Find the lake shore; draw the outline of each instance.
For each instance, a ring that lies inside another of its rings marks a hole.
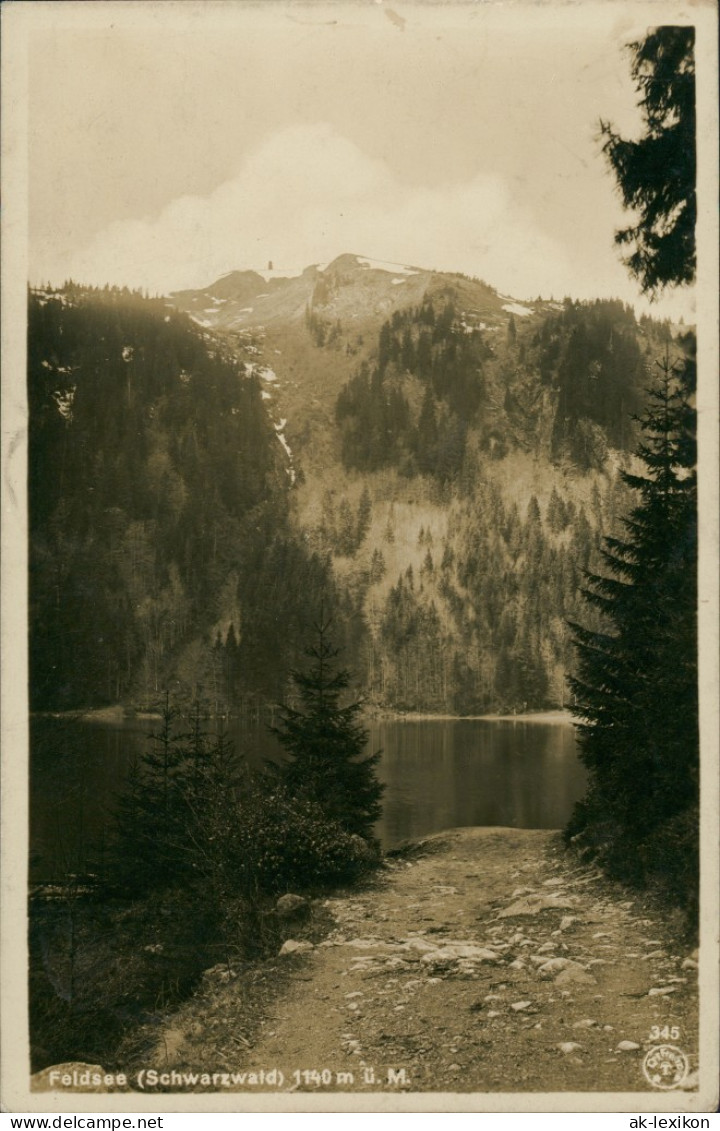
[[[454,826],[488,825],[563,828],[586,787],[586,772],[578,757],[574,728],[565,719],[549,717],[547,722],[482,719],[427,718],[366,720],[368,754],[381,751],[379,774],[386,787],[382,817],[375,831],[384,848]],[[43,798],[43,783],[53,773],[59,751],[68,751],[63,770],[68,785],[93,780],[94,799],[84,813],[82,828],[99,844],[105,813],[110,813],[122,792],[129,767],[157,747],[149,738],[161,730],[160,720],[141,717],[125,718],[116,712],[89,719],[37,717],[32,721],[34,752],[32,785],[34,802],[33,881],[46,881],[62,874],[53,809]],[[283,757],[276,739],[265,725],[236,720],[213,721],[204,719],[202,729],[211,735],[221,727],[236,753],[252,769],[261,769],[267,759]],[[72,816],[77,809],[70,791],[63,813],[74,844]],[[187,723],[177,719],[176,731],[188,730]]]
[[[407,712],[379,709],[369,709],[364,712],[365,723],[401,721],[415,722],[440,721],[504,721],[524,723],[561,724],[568,725],[578,721],[569,710],[559,709],[511,714],[493,713],[470,715],[460,715],[441,713]],[[117,725],[134,720],[149,720],[161,718],[160,712],[133,710],[120,704],[74,712],[43,712],[37,714],[55,718],[71,718],[76,717],[89,722],[109,723]],[[223,718],[240,718],[235,715],[222,715]]]
[[[74,720],[81,722],[94,722],[118,725],[135,720],[156,720],[162,717],[160,711],[137,710],[117,704],[105,707],[60,711],[38,711],[30,712],[30,717],[40,719]]]
[[[435,714],[416,712],[381,712],[367,716],[368,721],[388,722],[397,721],[418,722],[441,721],[481,721],[556,724],[570,725],[578,721],[572,713],[563,709],[512,714],[490,713],[478,715],[463,715]]]
[[[697,1085],[697,955],[683,938],[680,923],[645,895],[628,891],[565,851],[557,831],[462,827],[437,834],[387,857],[383,867],[363,886],[311,900],[309,917],[289,923],[284,934],[296,944],[265,960],[208,969],[196,994],[157,1024],[136,1033],[125,1066],[131,1080],[140,1067],[186,1074],[191,1083],[162,1091],[214,1091],[200,1082],[201,1073],[227,1071],[245,1074],[273,1066],[280,1074],[250,1091],[349,1092],[654,1092],[642,1070],[643,1058],[665,1026],[672,1028],[688,1061],[687,1089]],[[47,1086],[48,1068],[34,1079],[38,1090]],[[248,1092],[240,1079],[229,1091]],[[327,1069],[329,1079],[315,1078],[316,1069]]]

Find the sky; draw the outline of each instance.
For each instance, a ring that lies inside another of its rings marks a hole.
[[[28,158],[29,270],[32,283],[118,283],[159,293],[208,285],[226,271],[273,266],[290,274],[348,251],[382,260],[475,275],[515,299],[616,297],[648,310],[613,244],[613,231],[628,222],[597,139],[599,118],[609,120],[625,134],[639,134],[642,123],[623,45],[646,32],[645,6],[524,4],[337,2],[332,6],[265,0],[264,4],[54,4],[29,37]],[[686,289],[651,307],[654,313],[692,318],[693,294]]]

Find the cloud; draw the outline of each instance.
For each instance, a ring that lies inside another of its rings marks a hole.
[[[402,182],[384,162],[371,158],[326,123],[289,127],[274,134],[244,160],[236,175],[207,196],[182,196],[171,202],[157,217],[113,223],[84,248],[57,265],[48,277],[57,281],[69,275],[82,282],[146,287],[152,292],[200,286],[233,269],[262,268],[271,258],[277,268],[291,272],[348,251],[376,258],[478,275],[504,292],[523,297],[571,292],[573,271],[566,251],[539,228],[536,220],[514,201],[507,185],[496,175],[479,172],[472,180],[430,188]]]

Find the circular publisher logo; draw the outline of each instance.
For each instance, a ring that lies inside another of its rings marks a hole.
[[[680,1086],[688,1073],[688,1060],[686,1056],[680,1049],[672,1045],[664,1044],[650,1048],[645,1057],[642,1067],[645,1076],[651,1086],[665,1090],[671,1090]]]

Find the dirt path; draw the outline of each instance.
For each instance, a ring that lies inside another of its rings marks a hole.
[[[248,983],[244,972],[234,977],[220,971],[206,980],[205,989],[177,1013],[155,1059],[158,1071],[254,1073],[229,1090],[502,1092],[507,1091],[652,1091],[641,1066],[650,1047],[667,1043],[682,1048],[690,1063],[685,1089],[697,1086],[697,955],[674,946],[663,924],[591,869],[565,855],[555,832],[502,829],[460,829],[429,839],[407,858],[395,858],[367,890],[324,901],[316,914],[330,915],[334,924],[321,942],[263,965],[264,1017],[254,1032],[248,1029]],[[299,942],[312,931],[306,924],[292,935]],[[188,1090],[211,1090],[199,1082]]]

